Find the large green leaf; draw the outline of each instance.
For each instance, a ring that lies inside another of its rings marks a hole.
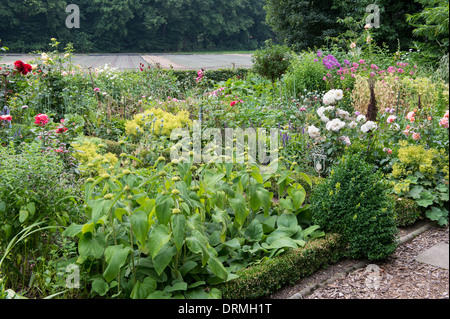
[[[156,202],[155,209],[157,218],[160,224],[166,225],[169,223],[172,212],[172,210],[174,206],[174,202],[171,196],[169,195],[160,195],[156,198]]]
[[[171,219],[172,223],[172,231],[175,244],[176,247],[179,252],[182,248],[184,243],[186,232],[186,219],[184,215],[180,214],[174,214]]]
[[[186,243],[188,248],[192,253],[197,254],[201,254],[202,256],[202,265],[205,266],[210,256],[209,257],[208,246],[208,242],[204,235],[199,232],[200,231],[194,230],[193,229],[191,237],[186,238]]]
[[[88,201],[87,204],[92,210],[91,221],[95,223],[97,223],[101,217],[102,217],[107,214],[110,208],[112,203],[111,200],[107,200],[102,198],[98,198],[98,199]]]
[[[158,275],[161,275],[166,268],[170,263],[177,252],[176,248],[175,246],[171,246],[169,247],[165,247],[165,249],[161,250],[159,254],[153,258],[153,261],[154,267]]]
[[[235,221],[237,228],[241,229],[244,224],[246,220],[249,213],[249,212],[246,206],[245,198],[241,195],[238,195],[234,198],[230,199],[230,205],[233,209],[235,214]]]
[[[107,282],[106,282],[101,278],[96,278],[92,283],[92,290],[101,296],[103,296],[108,292],[109,288],[109,286]]]
[[[256,219],[254,219],[250,224],[245,231],[244,235],[245,239],[251,242],[260,242],[263,236],[263,227],[261,223]]]
[[[84,259],[91,256],[97,259],[101,257],[106,247],[106,242],[105,237],[101,234],[93,234],[89,232],[83,235],[80,239],[78,245],[78,249],[80,256]]]
[[[156,291],[157,285],[156,281],[152,278],[151,277],[147,277],[141,282],[142,281],[137,281],[131,293],[130,297],[133,299],[145,299],[152,293]]]
[[[296,211],[297,210],[303,205],[306,196],[306,192],[302,186],[298,184],[294,184],[294,186],[288,188],[288,194],[291,196],[293,205]]]
[[[214,256],[211,253],[210,257],[207,262],[210,269],[215,275],[224,281],[226,281],[228,276],[228,272],[227,271],[223,265],[218,259],[218,258]]]
[[[142,211],[135,211],[130,217],[130,222],[132,226],[134,236],[136,237],[139,242],[141,246],[145,246],[145,244],[148,234],[149,229],[148,218],[146,213]]]
[[[421,199],[417,200],[417,204],[422,207],[427,207],[433,205],[434,199],[433,195],[427,191],[423,191],[420,196],[420,198]]]
[[[284,227],[289,228],[293,226],[297,226],[299,224],[295,215],[290,213],[282,213],[277,220],[277,225],[280,229],[280,227]]]
[[[104,278],[108,283],[118,276],[121,268],[126,262],[128,255],[132,250],[131,247],[123,247],[123,245],[117,245],[113,246],[108,246],[105,251],[105,260],[108,265],[103,274]]]
[[[169,232],[169,228],[165,225],[158,225],[153,228],[153,229],[149,237],[149,251],[152,258],[155,258],[158,254],[164,245],[169,241],[171,237]]]

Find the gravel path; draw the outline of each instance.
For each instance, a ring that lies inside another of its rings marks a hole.
[[[433,226],[410,241],[399,246],[392,256],[382,262],[375,263],[370,265],[360,261],[344,259],[338,263],[316,273],[293,287],[287,287],[272,295],[270,299],[287,299],[313,285],[320,284],[320,287],[314,290],[310,294],[304,295],[302,299],[449,299],[449,270],[422,263],[415,260],[417,256],[437,244],[449,244],[449,227],[444,227]],[[423,221],[407,229],[400,229],[400,237],[404,236],[424,225]],[[358,263],[360,267],[345,274],[346,269]],[[337,275],[337,279],[324,285],[324,281]]]

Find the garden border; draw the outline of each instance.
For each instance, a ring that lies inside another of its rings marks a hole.
[[[344,270],[333,276],[321,282],[307,287],[288,297],[288,299],[302,299],[311,294],[316,290],[327,286],[331,284],[340,278],[344,277],[350,273],[366,266],[371,262],[366,259],[364,259],[350,266]],[[400,238],[398,242],[399,245],[402,245],[413,240],[414,238],[428,230],[432,227],[432,223],[428,221],[428,223],[416,230]]]

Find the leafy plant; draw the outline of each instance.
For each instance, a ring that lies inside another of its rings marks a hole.
[[[293,172],[279,174],[263,175],[255,164],[245,169],[228,164],[203,164],[198,168],[190,162],[174,162],[166,164],[161,157],[153,168],[149,168],[148,177],[127,171],[115,176],[104,174],[95,179],[88,180],[85,186],[86,217],[88,222],[81,224],[73,224],[65,230],[65,235],[78,238],[79,263],[91,271],[92,295],[134,298],[155,298],[208,296],[205,287],[232,280],[236,271],[265,256],[273,256],[291,248],[302,246],[312,238],[324,236],[317,226],[311,225],[308,218],[309,206],[302,206],[306,195],[303,187],[292,179]],[[272,188],[271,179],[277,184],[278,204],[272,201],[273,193],[266,188]],[[218,290],[212,287],[209,297],[219,297]]]
[[[371,165],[365,163],[361,154],[358,156],[343,156],[339,162],[334,165],[329,177],[315,187],[311,198],[312,206],[312,216],[314,224],[320,225],[323,230],[341,234],[349,246],[349,256],[356,258],[367,258],[371,260],[385,259],[396,249],[396,229],[393,201],[389,194],[388,184],[384,181],[380,172],[374,173]]]
[[[414,199],[419,207],[426,211],[426,216],[433,221],[437,221],[439,225],[444,225],[448,224],[448,203],[449,199],[448,178],[448,155],[435,149],[426,150],[422,145],[408,145],[404,142],[398,152],[398,160],[393,164],[392,179],[394,187],[394,192],[398,195]]]

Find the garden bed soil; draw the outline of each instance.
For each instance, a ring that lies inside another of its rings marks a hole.
[[[374,263],[380,270],[380,279],[379,286],[375,288],[367,284],[368,273],[367,268],[368,262],[349,259],[342,259],[338,263],[329,266],[300,281],[297,285],[286,287],[266,298],[273,299],[287,299],[292,298],[315,299],[449,299],[449,270],[426,264],[417,261],[416,257],[437,244],[449,243],[449,226],[442,227],[432,224],[430,228],[411,240],[400,245],[392,256],[383,261]],[[429,221],[420,221],[411,226],[399,228],[399,237],[402,238],[428,225]],[[298,292],[307,292],[302,295]]]

